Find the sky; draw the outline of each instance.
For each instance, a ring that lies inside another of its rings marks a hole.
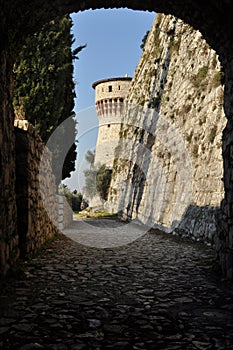
[[[92,83],[98,80],[108,78],[125,76],[127,74],[132,77],[140,58],[142,51],[140,47],[143,38],[146,32],[150,29],[156,13],[123,9],[114,9],[110,10],[89,10],[71,15],[73,22],[72,34],[74,35],[75,41],[73,48],[83,45],[88,45],[78,54],[79,59],[74,61],[74,78],[76,95],[75,104],[75,111],[78,124],[78,155],[76,163],[76,171],[72,173],[72,177],[63,182],[72,190],[77,189],[80,193],[84,184],[84,178],[81,169],[86,167],[85,160],[85,155],[88,149],[94,150],[98,131],[98,121],[95,111],[95,92],[92,87]]]

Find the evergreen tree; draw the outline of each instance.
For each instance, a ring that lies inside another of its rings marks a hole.
[[[86,161],[89,163],[91,169],[92,167],[93,169],[95,157],[95,151],[93,152],[90,150],[88,150],[85,156]]]
[[[96,188],[99,195],[102,200],[106,201],[108,198],[109,189],[111,181],[112,173],[112,169],[109,168],[104,164],[100,166],[97,172],[96,179]]]
[[[89,163],[89,169],[84,170],[85,182],[85,187],[83,188],[85,195],[89,197],[89,198],[93,198],[96,194],[96,177],[97,171],[95,167],[94,166],[95,151],[93,152],[90,150],[88,150],[85,156],[86,161]]]
[[[73,114],[74,101],[75,95],[73,77],[73,59],[77,58],[77,54],[86,46],[81,46],[77,48],[72,52],[71,47],[74,41],[71,32],[72,22],[69,16],[65,16],[54,20],[44,26],[41,31],[29,37],[18,56],[15,66],[15,80],[14,103],[15,113],[18,118],[26,119],[33,124],[45,143],[53,131],[60,123]],[[71,171],[75,169],[74,165],[76,157],[76,146],[75,142],[67,154],[62,174],[63,179],[69,176]],[[73,132],[67,136],[75,141],[75,122],[73,119]],[[62,145],[58,145],[57,153],[59,154]],[[66,137],[66,130],[64,130],[64,137]],[[53,162],[56,163],[56,158]]]

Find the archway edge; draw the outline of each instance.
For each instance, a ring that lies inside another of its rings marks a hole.
[[[232,23],[233,13],[233,0],[155,0],[151,1],[145,0],[142,4],[141,0],[86,0],[81,1],[75,0],[33,0],[29,1],[23,0],[2,0],[0,14],[0,61],[1,68],[0,91],[0,112],[3,117],[0,126],[0,137],[2,141],[0,153],[0,166],[2,173],[0,180],[3,184],[1,191],[0,212],[5,213],[2,231],[9,242],[14,237],[12,252],[16,241],[14,236],[16,231],[16,217],[14,207],[15,200],[14,189],[14,152],[8,145],[14,143],[13,130],[13,120],[14,116],[12,106],[13,76],[12,72],[14,59],[20,49],[23,40],[28,34],[39,30],[41,26],[57,16],[90,9],[113,8],[127,8],[137,10],[144,10],[173,15],[181,19],[200,31],[208,43],[217,53],[224,68],[225,76],[225,98],[224,105],[228,122],[223,135],[224,181],[225,197],[221,205],[221,211],[219,215],[219,227],[217,235],[216,247],[217,257],[223,271],[229,278],[233,278],[233,42],[233,27]],[[9,198],[9,187],[12,194],[12,206]],[[13,223],[10,227],[9,223]]]
[[[6,8],[4,13],[9,15],[8,22],[15,26],[21,37],[39,29],[43,24],[57,16],[75,12],[85,11],[85,10],[128,8],[128,9],[154,12],[174,15],[200,31],[209,44],[219,55],[222,61],[226,56],[226,52],[232,51],[232,47],[229,48],[229,42],[233,36],[233,28],[232,24],[233,12],[233,3],[228,0],[187,0],[183,1],[179,0],[155,0],[151,1],[131,0],[85,0],[81,1],[75,0],[57,0],[49,2],[42,0],[37,0],[33,1],[33,5],[29,6],[28,2],[24,1],[18,0],[18,7],[15,0],[13,6],[10,6],[11,1],[5,1]]]

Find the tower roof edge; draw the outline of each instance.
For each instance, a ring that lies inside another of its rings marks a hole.
[[[100,80],[97,81],[92,84],[93,89],[95,89],[97,85],[101,84],[102,83],[110,82],[115,81],[123,81],[121,80],[127,81],[131,81],[132,79],[132,77],[117,77],[113,78],[108,78]]]

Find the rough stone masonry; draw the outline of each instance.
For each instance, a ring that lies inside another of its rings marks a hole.
[[[108,204],[113,211],[121,211],[124,218],[132,219],[137,218],[149,227],[156,226],[168,232],[172,231],[214,244],[217,229],[215,217],[224,194],[222,179],[223,175],[222,162],[222,132],[226,124],[226,120],[223,108],[223,100],[222,71],[218,57],[205,41],[200,33],[174,16],[157,15],[149,34],[140,60],[134,75],[127,100],[128,109],[123,117],[118,146],[119,153],[115,163]]]

